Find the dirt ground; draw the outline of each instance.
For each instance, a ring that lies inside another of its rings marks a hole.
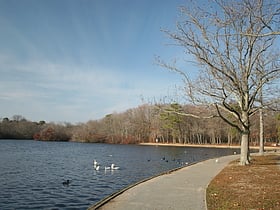
[[[280,155],[273,154],[262,156],[252,156],[251,164],[246,166],[240,166],[237,161],[232,162],[215,177],[209,185],[207,189],[207,205],[209,210],[248,209],[280,210]]]

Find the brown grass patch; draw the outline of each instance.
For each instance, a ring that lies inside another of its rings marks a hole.
[[[212,180],[207,189],[207,205],[209,210],[247,209],[265,209],[273,210],[280,209],[280,155],[266,155],[264,156],[253,156],[250,165],[246,166],[240,166],[237,161],[233,161]]]

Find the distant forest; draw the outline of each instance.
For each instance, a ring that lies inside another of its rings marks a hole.
[[[82,142],[103,143],[126,144],[134,144],[150,142],[169,143],[198,144],[240,144],[240,134],[233,128],[228,125],[218,117],[206,119],[196,118],[190,116],[178,114],[179,112],[190,113],[209,113],[209,110],[204,107],[190,106],[182,106],[178,104],[170,104],[158,106],[145,104],[138,107],[130,109],[124,112],[110,114],[99,120],[92,120],[85,123],[76,124],[66,123],[47,123],[44,121],[36,122],[32,122],[19,115],[15,115],[10,119],[6,117],[0,119],[0,139],[30,139],[46,141],[71,141]],[[276,112],[265,110],[264,120],[265,144],[277,143],[280,138],[280,112]],[[258,145],[259,139],[259,117],[257,112],[250,120],[251,126],[250,141],[251,145]]]

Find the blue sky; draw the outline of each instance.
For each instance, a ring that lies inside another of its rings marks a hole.
[[[0,0],[0,117],[11,117],[19,113],[30,120],[37,121],[42,120],[59,122],[63,121],[75,123],[101,118],[107,114],[115,112],[121,112],[139,105],[143,103],[142,98],[146,100],[158,99],[171,94],[176,86],[180,85],[182,79],[178,75],[155,65],[155,56],[160,56],[165,59],[172,59],[182,52],[179,48],[168,45],[172,43],[160,29],[174,29],[179,15],[178,7],[183,4],[184,0]]]

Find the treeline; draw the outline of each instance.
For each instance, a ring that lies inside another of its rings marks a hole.
[[[116,113],[110,114],[99,120],[94,120],[74,125],[67,123],[47,123],[43,121],[37,122],[30,122],[23,117],[18,115],[13,117],[13,119],[3,118],[0,124],[0,138],[5,139],[31,139],[47,141],[68,141],[125,144],[134,144],[146,142],[172,143],[193,144],[240,144],[240,135],[236,130],[228,125],[218,117],[212,118],[195,118],[191,116],[178,114],[181,113],[196,113],[200,115],[209,115],[210,110],[203,107],[191,106],[182,106],[178,104],[169,104],[160,106],[148,105],[142,105],[136,108],[130,109],[122,113]],[[280,113],[265,110],[265,139],[266,143],[277,142],[280,136]],[[256,113],[251,119],[251,144],[257,145],[259,140],[259,117]]]
[[[67,123],[60,124],[52,123],[46,123],[45,121],[33,122],[26,119],[20,115],[15,115],[10,119],[6,117],[1,119],[0,126],[0,139],[33,139],[37,140],[56,141],[69,141],[72,135],[71,131],[73,126]]]

